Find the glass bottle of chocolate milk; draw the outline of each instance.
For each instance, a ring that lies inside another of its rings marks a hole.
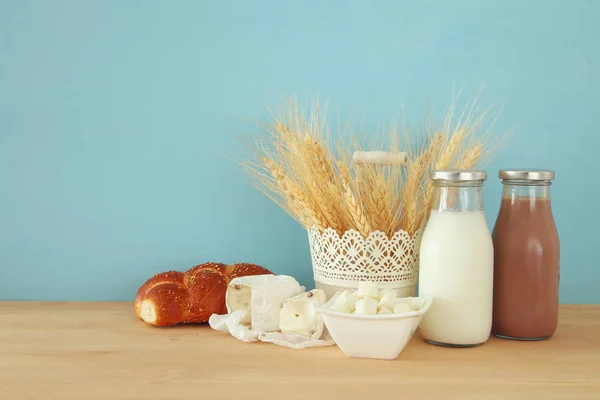
[[[492,234],[494,245],[494,293],[492,333],[501,338],[521,340],[540,340],[550,338],[555,332],[558,323],[559,289],[559,264],[560,254],[559,239],[552,212],[550,198],[550,187],[555,172],[546,170],[500,170],[499,175],[504,186],[500,210]]]

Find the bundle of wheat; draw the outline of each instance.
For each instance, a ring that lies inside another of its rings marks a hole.
[[[386,143],[372,142],[373,149],[385,147],[392,152],[405,151],[409,156],[409,162],[403,167],[352,163],[352,152],[360,150],[359,139],[347,128],[342,129],[334,140],[318,101],[313,102],[309,115],[303,114],[294,100],[283,104],[271,123],[263,125],[267,135],[250,143],[250,154],[239,161],[256,187],[307,229],[317,226],[321,229],[332,228],[340,234],[353,228],[366,237],[373,231],[380,231],[390,236],[399,230],[405,230],[412,236],[425,222],[433,201],[433,186],[429,179],[429,172],[434,169],[460,169],[469,170],[481,168],[501,146],[507,137],[506,133],[493,136],[490,131],[495,121],[493,107],[482,110],[477,107],[477,95],[456,119],[456,97],[440,125],[427,121],[426,126],[417,128],[422,132],[416,139],[410,132],[399,133],[392,127],[387,133]]]

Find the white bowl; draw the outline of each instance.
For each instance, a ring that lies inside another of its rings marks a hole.
[[[344,313],[332,310],[326,306],[322,307],[315,307],[316,311],[320,312],[327,329],[338,346],[348,357],[392,360],[397,358],[413,336],[419,325],[423,316],[428,310],[431,304],[431,299],[421,297],[424,301],[420,310],[399,314],[367,315]]]

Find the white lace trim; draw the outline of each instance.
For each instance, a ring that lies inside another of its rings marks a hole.
[[[315,281],[323,283],[338,284],[345,282],[354,282],[367,280],[393,284],[397,286],[408,286],[417,284],[419,259],[418,252],[422,230],[421,228],[413,237],[403,230],[398,231],[390,238],[382,232],[378,231],[371,232],[366,239],[356,230],[348,230],[340,237],[335,230],[328,228],[323,231],[315,226],[308,230],[309,241]]]

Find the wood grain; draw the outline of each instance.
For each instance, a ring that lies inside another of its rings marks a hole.
[[[560,327],[553,339],[541,342],[517,342],[492,338],[484,346],[468,349],[450,349],[427,345],[417,334],[397,360],[391,361],[349,359],[336,347],[301,350],[293,350],[263,343],[244,344],[224,333],[216,332],[205,325],[164,328],[151,327],[136,319],[130,303],[68,303],[0,302],[0,398],[5,399],[261,399],[368,399],[374,396],[427,399],[600,399],[600,306],[561,306]]]

